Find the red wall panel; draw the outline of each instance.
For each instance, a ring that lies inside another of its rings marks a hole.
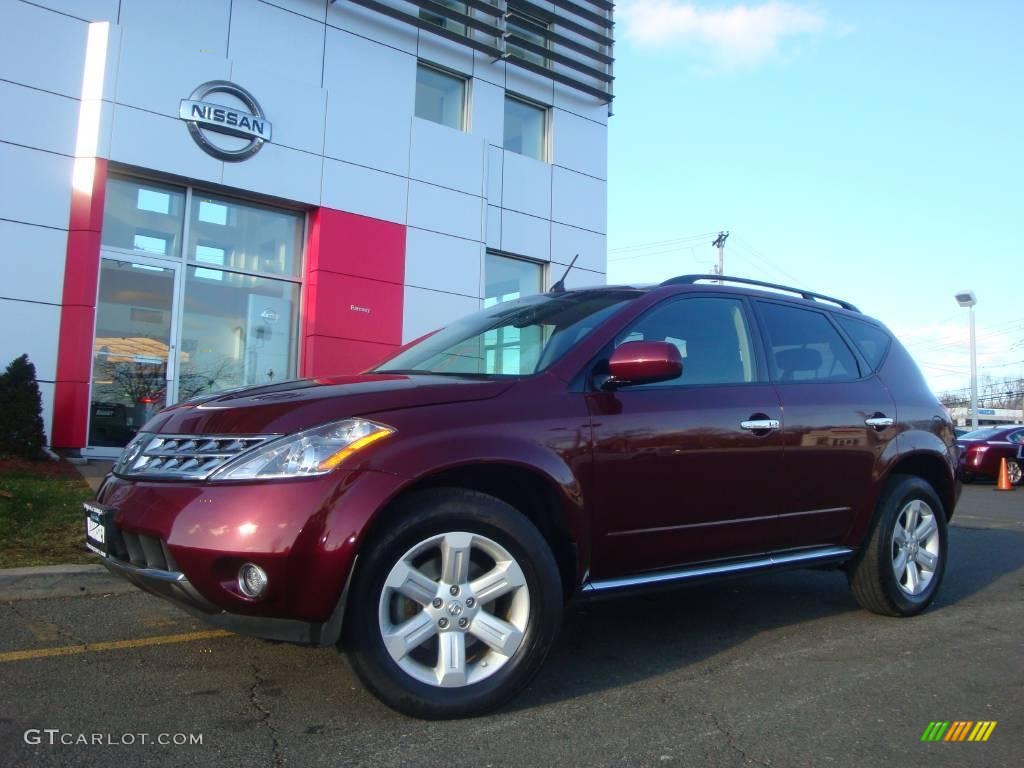
[[[402,305],[404,289],[403,285],[320,271],[316,279],[318,298],[318,312],[307,319],[306,334],[318,335],[388,344],[400,343],[402,327]]]
[[[306,260],[310,271],[321,270],[398,284],[404,283],[405,226],[327,208],[319,208],[314,212],[310,235],[317,238],[315,259]]]
[[[58,348],[51,446],[64,448],[83,448],[87,443],[87,428],[92,355],[92,335],[95,319],[95,308],[100,262],[100,243],[107,172],[107,160],[98,158],[94,160],[77,159],[75,163],[94,162],[92,189],[73,188],[69,224]]]
[[[306,255],[306,284],[302,331],[303,341],[302,376],[313,376],[359,372],[381,361],[401,345],[403,313],[405,249],[405,226],[325,208],[319,208],[311,214]]]
[[[304,357],[305,367],[318,373],[307,375],[323,375],[359,373],[381,363],[398,349],[398,345],[377,343],[321,336],[307,336],[305,340]]]

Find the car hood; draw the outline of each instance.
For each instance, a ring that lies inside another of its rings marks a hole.
[[[349,417],[399,409],[487,399],[497,396],[512,386],[514,380],[436,375],[371,374],[304,379],[222,392],[188,401],[161,411],[147,422],[141,431],[168,434],[286,434]]]

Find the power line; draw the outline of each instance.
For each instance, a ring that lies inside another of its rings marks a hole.
[[[914,354],[922,354],[952,347],[957,348],[963,348],[968,342],[955,340],[953,336],[956,332],[951,332],[934,340],[918,342],[924,345],[919,347],[913,342],[903,344]],[[1023,320],[1013,320],[987,327],[984,333],[976,335],[976,341],[992,339],[1005,335],[1015,326],[1024,324]]]
[[[788,272],[751,245],[743,238],[738,235],[733,234],[738,246],[746,251],[748,255],[762,263],[761,268],[765,268],[782,276],[784,282],[804,288],[809,288],[806,284],[795,276]]]
[[[692,251],[692,246],[681,244],[678,246],[656,251],[625,256],[614,259],[608,259],[609,263],[618,263],[641,258],[671,254],[678,254],[688,248]]]
[[[612,248],[608,250],[608,254],[628,252],[666,246],[679,243],[686,241],[701,240],[716,235],[715,231],[702,233],[667,240],[655,241]]]

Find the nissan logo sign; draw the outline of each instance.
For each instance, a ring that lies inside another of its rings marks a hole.
[[[229,81],[213,80],[198,86],[188,99],[180,100],[179,117],[186,122],[190,133],[200,148],[213,157],[230,162],[242,161],[254,155],[271,136],[271,123],[267,121],[261,106],[247,90]],[[219,146],[209,139],[212,132],[248,140],[242,148],[230,149]],[[234,109],[218,103],[205,101],[208,96],[216,93],[226,94],[242,101],[248,111]]]

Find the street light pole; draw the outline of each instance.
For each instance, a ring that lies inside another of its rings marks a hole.
[[[971,397],[972,429],[978,429],[978,391],[977,368],[977,353],[975,327],[975,314],[973,303],[969,308],[970,344]]]
[[[955,298],[959,306],[968,308],[969,312],[970,363],[971,379],[971,405],[972,429],[978,429],[978,400],[976,346],[975,321],[974,307],[978,301],[973,291],[967,290],[956,293]]]

